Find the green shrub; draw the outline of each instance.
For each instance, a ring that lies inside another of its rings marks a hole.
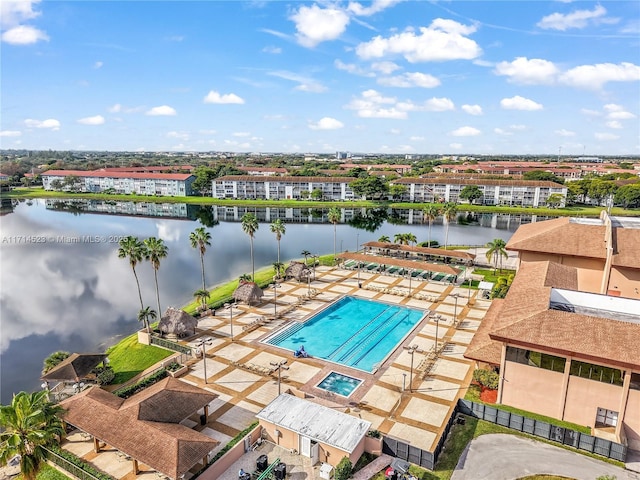
[[[491,370],[483,369],[476,369],[473,373],[473,379],[481,385],[489,389],[496,390],[499,384],[499,375],[495,372]]]
[[[108,366],[100,366],[93,369],[93,373],[96,375],[97,381],[99,385],[109,385],[113,381],[115,377],[115,373],[113,367],[106,365]]]
[[[367,431],[367,436],[374,438],[381,438],[381,432],[378,430],[374,429]]]
[[[114,477],[97,469],[74,454],[55,445],[48,448],[49,450],[71,463],[82,470],[92,475],[100,480],[116,480]],[[57,458],[53,455],[49,455],[49,459],[54,463],[58,464],[64,468],[64,466],[58,462],[56,462]]]
[[[167,370],[163,368],[157,372],[143,379],[137,383],[133,385],[120,389],[114,392],[114,394],[122,398],[128,398],[151,385],[156,383],[160,380],[164,378],[168,375]]]
[[[335,468],[334,479],[337,480],[346,480],[350,477],[352,470],[352,464],[348,457],[343,457]]]

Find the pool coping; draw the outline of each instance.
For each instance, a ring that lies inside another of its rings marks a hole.
[[[366,380],[361,378],[352,377],[343,373],[333,370],[329,372],[316,384],[312,386],[315,388],[330,392],[345,398],[345,399],[349,399],[356,391]],[[351,378],[358,381],[358,383],[349,394],[345,396],[340,393],[329,390],[320,386],[320,384],[324,382],[330,375],[338,375],[344,377]]]

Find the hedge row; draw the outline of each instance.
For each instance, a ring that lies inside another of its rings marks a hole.
[[[97,469],[74,454],[68,451],[61,449],[58,445],[53,445],[48,447],[50,451],[61,457],[75,466],[100,480],[116,480],[114,477]],[[55,460],[52,460],[55,464]]]
[[[135,394],[156,383],[167,376],[168,374],[167,370],[164,368],[157,372],[144,378],[140,381],[132,385],[118,390],[113,393],[122,398],[128,398]]]

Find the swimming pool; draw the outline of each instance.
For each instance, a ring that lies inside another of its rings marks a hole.
[[[372,372],[423,317],[426,312],[420,310],[363,299],[345,296],[304,323],[293,325],[267,339],[266,343],[294,351],[303,345],[310,356],[323,359],[369,372]]]

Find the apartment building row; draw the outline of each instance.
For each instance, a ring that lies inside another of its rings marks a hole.
[[[498,180],[490,179],[448,179],[407,177],[393,180],[391,184],[406,186],[406,192],[401,196],[401,200],[413,202],[460,202],[460,192],[468,185],[477,185],[484,194],[479,203],[490,205],[504,204],[535,207],[545,205],[550,195],[557,194],[562,196],[562,207],[567,194],[567,187],[551,182]],[[322,199],[333,201],[349,201],[357,198],[350,185],[355,179],[351,177],[297,177],[293,176],[271,177],[259,177],[247,175],[221,177],[213,181],[212,190],[214,198],[227,199],[270,199],[274,200],[291,199],[307,199],[315,192],[320,192]]]
[[[118,194],[130,194],[164,196],[186,196],[193,195],[192,185],[196,177],[188,173],[156,173],[121,171],[91,171],[69,170],[49,170],[41,174],[44,190],[73,190],[81,192],[97,193],[108,191]],[[71,177],[75,182],[74,186],[65,185],[65,181]]]

